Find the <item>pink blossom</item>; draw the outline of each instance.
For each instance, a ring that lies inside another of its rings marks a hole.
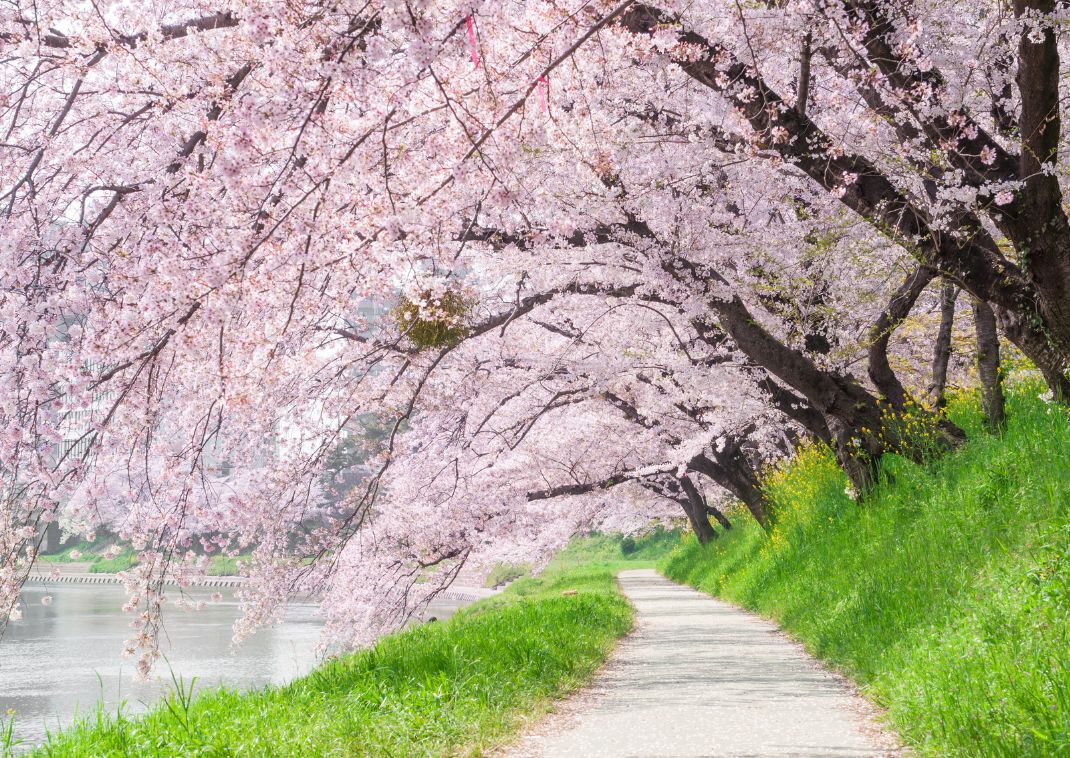
[[[145,674],[157,659],[164,583],[195,587],[204,576],[206,553],[246,554],[237,640],[278,618],[292,595],[322,592],[327,639],[354,646],[405,623],[408,613],[463,572],[476,573],[501,560],[541,565],[575,534],[598,527],[634,531],[683,516],[677,471],[713,502],[723,488],[689,463],[725,454],[759,467],[786,454],[801,435],[805,397],[774,403],[770,387],[789,390],[725,330],[724,304],[749,308],[745,321],[838,381],[865,374],[867,336],[923,244],[1010,233],[998,207],[1013,203],[1020,176],[999,176],[997,142],[1018,153],[1021,139],[991,133],[991,96],[977,82],[1004,82],[1007,68],[988,4],[934,0],[897,11],[885,49],[901,58],[892,78],[870,60],[836,3],[673,3],[657,24],[634,4],[610,20],[602,3],[371,2],[353,23],[312,3],[141,4],[50,0],[26,5],[3,33],[13,52],[0,65],[11,112],[0,160],[5,194],[0,254],[0,608],[14,608],[34,554],[38,524],[56,522],[79,536],[114,533],[137,553],[137,565],[122,573],[132,631],[124,649]],[[914,387],[928,335],[896,333],[893,364]],[[809,97],[798,103],[799,41],[805,28],[820,54]],[[1018,243],[991,237],[985,261]],[[961,137],[982,145],[979,156],[955,152]],[[1022,277],[1005,303],[1037,284]],[[920,307],[934,308],[932,285],[919,296]]]

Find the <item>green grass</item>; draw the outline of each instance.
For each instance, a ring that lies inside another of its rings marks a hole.
[[[33,756],[160,756],[189,755],[234,756],[433,756],[451,754],[479,755],[512,734],[526,719],[543,711],[551,699],[560,697],[587,681],[633,622],[633,609],[618,592],[611,568],[572,566],[553,566],[537,578],[523,578],[501,594],[463,610],[448,621],[424,625],[381,639],[373,648],[334,660],[288,685],[243,693],[219,688],[189,696],[189,687],[178,686],[164,704],[140,718],[102,713],[51,737]]]
[[[550,567],[588,566],[595,565],[616,570],[653,567],[681,542],[681,530],[669,530],[659,527],[640,536],[627,538],[618,533],[596,533],[580,538],[573,539],[569,544],[555,555]]]
[[[36,559],[38,562],[49,563],[67,563],[93,560],[96,556],[89,553],[95,548],[92,543],[82,541],[77,544],[66,547],[61,551],[56,553],[39,555]],[[77,559],[73,558],[70,553],[77,551],[82,555]]]
[[[41,555],[37,557],[37,561],[44,564],[54,564],[83,563],[88,564],[87,573],[114,573],[127,570],[137,563],[134,551],[126,546],[117,555],[111,558],[104,557],[103,553],[111,544],[110,539],[96,543],[82,541],[75,545],[71,545],[56,553]],[[80,555],[76,558],[72,555],[75,551]]]
[[[621,570],[643,568],[655,568],[659,559],[663,558],[681,542],[681,529],[668,529],[658,526],[637,536],[625,536],[620,533],[594,533],[574,538],[554,556],[547,569],[551,572],[571,567],[598,567],[617,572]],[[514,581],[531,573],[531,564],[499,563],[492,568],[485,581],[486,587],[495,587],[500,583]]]
[[[241,562],[247,562],[251,559],[248,553],[236,556],[215,555],[211,557],[207,573],[210,576],[236,576],[241,573],[238,564]]]
[[[881,484],[859,504],[845,493],[846,481],[826,450],[804,449],[788,466],[768,476],[767,489],[776,505],[777,523],[770,536],[737,516],[738,528],[703,549],[690,539],[661,564],[667,576],[773,617],[815,653],[860,682],[868,696],[888,710],[888,718],[906,743],[921,754],[975,756],[1070,756],[1070,429],[1066,412],[1037,400],[1035,392],[1021,387],[1009,396],[1010,425],[1002,438],[985,434],[975,399],[965,395],[951,404],[950,415],[969,432],[970,440],[962,449],[922,467],[895,456],[886,461]]]
[[[69,547],[58,553],[39,556],[38,561],[45,563],[68,563],[75,562],[70,553],[76,549],[81,554],[77,561],[88,563],[88,573],[115,573],[128,570],[137,564],[136,553],[127,546],[113,558],[105,558],[102,549],[108,545],[94,544],[83,542],[77,545]],[[248,553],[236,556],[213,555],[210,559],[207,572],[208,576],[235,576],[240,574],[238,562],[250,560]]]
[[[138,564],[133,550],[126,549],[112,558],[106,558],[98,556],[94,556],[95,560],[91,563],[88,569],[88,573],[117,573],[121,571],[125,571]]]
[[[489,588],[495,588],[521,578],[530,574],[532,569],[531,564],[523,563],[498,563],[490,570],[484,580],[484,587]]]

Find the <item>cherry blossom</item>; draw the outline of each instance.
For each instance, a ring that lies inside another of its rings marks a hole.
[[[128,648],[145,671],[154,663],[165,580],[189,587],[205,574],[208,554],[251,552],[237,639],[276,619],[293,594],[321,596],[329,639],[355,645],[403,622],[466,568],[520,560],[540,564],[574,533],[598,527],[631,530],[684,515],[704,540],[721,528],[721,489],[767,520],[757,473],[808,435],[830,443],[860,494],[894,441],[878,433],[885,417],[915,402],[928,381],[932,337],[916,325],[947,303],[937,280],[991,308],[1005,338],[1035,363],[1057,398],[1070,397],[1070,224],[1062,207],[1062,10],[1050,0],[909,3],[863,0],[740,3],[534,2],[266,2],[183,0],[169,4],[40,0],[1,17],[0,180],[0,618],[11,618],[45,523],[84,535],[108,529],[136,550],[139,565],[124,574],[133,629]],[[934,415],[944,443],[955,445],[962,434]]]

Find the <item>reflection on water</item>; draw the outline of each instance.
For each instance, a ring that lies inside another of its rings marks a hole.
[[[15,735],[27,746],[41,742],[46,729],[53,731],[69,723],[75,715],[93,715],[100,700],[111,713],[124,700],[127,712],[142,711],[172,687],[171,672],[188,684],[195,676],[197,689],[222,684],[240,689],[287,681],[310,670],[316,662],[315,650],[321,624],[313,617],[313,606],[291,606],[283,623],[260,630],[235,653],[231,649],[231,626],[239,613],[232,590],[222,589],[224,600],[210,603],[211,590],[186,591],[190,599],[210,601],[202,611],[185,611],[166,606],[161,660],[147,682],[136,680],[135,660],[121,658],[122,644],[128,635],[131,616],[120,611],[126,596],[120,585],[28,586],[22,596],[23,619],[10,623],[0,645],[0,716],[13,709],[16,720]],[[54,598],[49,606],[42,605],[41,598],[47,594]]]

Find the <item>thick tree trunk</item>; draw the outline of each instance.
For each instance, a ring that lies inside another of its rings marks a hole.
[[[778,410],[799,424],[817,439],[829,445],[832,445],[832,436],[825,418],[809,402],[782,386],[771,377],[768,376],[758,382],[758,387],[766,393],[771,404]]]
[[[1022,30],[1019,44],[1017,82],[1020,96],[1019,127],[1022,143],[1019,153],[1019,178],[1024,182],[1016,200],[1018,224],[1014,241],[1019,250],[1028,250],[1027,273],[1038,294],[1038,304],[1051,342],[1064,358],[1070,357],[1070,223],[1062,206],[1062,193],[1056,168],[1061,140],[1061,64],[1056,29],[1045,24],[1038,29],[1026,24]],[[1014,0],[1013,5],[1016,18],[1051,14],[1056,10],[1057,0]]]
[[[1044,251],[1045,255],[1031,258],[1028,272],[1039,293],[1038,301],[1052,348],[1060,355],[1064,368],[1070,360],[1070,238],[1070,224],[1059,223],[1057,233],[1044,235],[1045,239],[1034,248],[1037,253]],[[1063,222],[1064,218],[1060,216],[1059,221]]]
[[[1070,380],[1067,376],[1067,364],[1059,351],[1052,346],[1044,333],[1019,314],[1003,308],[995,309],[1003,334],[1037,366],[1057,401],[1070,404]]]
[[[738,447],[728,443],[722,453],[713,452],[714,458],[703,455],[697,456],[689,462],[689,468],[706,476],[728,491],[742,502],[761,527],[768,528],[770,524],[770,514],[767,500],[760,486],[757,474]]]
[[[886,445],[876,435],[868,433],[868,429],[879,429],[882,422],[879,412],[871,421],[874,426],[858,427],[859,431],[864,428],[867,432],[856,432],[855,425],[842,421],[839,417],[830,417],[829,424],[833,437],[833,448],[838,462],[849,478],[856,491],[861,494],[870,490],[877,483],[878,465],[881,457],[886,451]]]
[[[934,354],[932,368],[932,383],[929,389],[929,395],[934,407],[939,409],[944,407],[946,400],[945,396],[949,363],[952,351],[952,335],[958,289],[953,282],[945,280],[941,290],[941,320],[934,348]]]
[[[692,530],[700,544],[705,545],[718,536],[709,520],[704,499],[694,486],[684,477],[661,475],[637,481],[646,489],[679,505],[687,517]]]
[[[722,326],[742,352],[802,395],[825,418],[837,458],[859,492],[867,491],[876,481],[877,463],[887,447],[881,435],[882,415],[879,402],[854,379],[821,369],[803,353],[780,342],[761,326],[738,297],[725,300],[712,298],[709,305],[718,314]]]
[[[916,239],[921,258],[984,299],[1026,318],[1042,317],[1042,324],[1032,330],[1047,337],[1060,365],[1058,373],[1050,366],[1044,369],[1054,389],[1061,384],[1057,376],[1070,361],[1070,222],[1062,210],[1058,176],[1048,169],[1055,163],[1061,134],[1059,77],[1060,63],[1055,30],[1045,26],[1038,35],[1032,24],[1025,24],[1019,51],[1018,80],[1021,102],[1019,167],[1010,155],[1002,154],[998,169],[985,167],[966,150],[952,157],[957,167],[987,179],[994,171],[1024,182],[1018,201],[989,215],[1020,252],[1029,251],[1029,267],[1025,273],[1004,257],[975,214],[965,214],[954,229],[934,230],[928,213],[911,202],[873,163],[858,155],[833,156],[811,149],[814,144],[834,141],[803,113],[786,106],[778,93],[731,50],[688,29],[677,30],[681,53],[673,58],[693,80],[725,96],[758,133],[767,134],[774,128],[785,130],[790,137],[771,146],[785,160],[797,166],[827,190],[838,190],[843,176],[858,177],[839,197],[841,202],[893,238]],[[639,2],[619,17],[620,26],[636,34],[650,35],[675,25],[672,14]],[[907,74],[888,45],[879,48],[867,47],[871,61],[893,83]],[[953,135],[959,140],[962,129],[945,117],[934,121],[919,115],[925,136],[936,145]],[[1048,14],[1057,0],[1014,0],[1015,15]],[[876,4],[851,4],[864,15],[875,13]],[[865,38],[866,46],[882,42],[879,30]],[[916,83],[908,79],[895,85],[905,89]]]
[[[981,383],[982,406],[988,428],[994,432],[1001,432],[1005,425],[1005,404],[1000,367],[999,346],[995,315],[989,305],[981,300],[975,298],[973,306],[977,344],[977,365]]]
[[[717,535],[709,520],[706,500],[695,484],[686,476],[677,478],[686,496],[686,501],[682,501],[690,523],[695,534],[700,544],[704,545],[715,539]]]

